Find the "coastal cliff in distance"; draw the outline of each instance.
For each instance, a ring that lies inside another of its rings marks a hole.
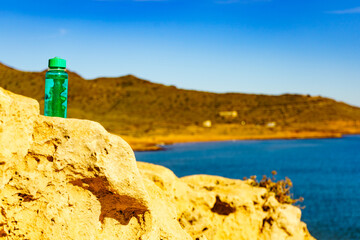
[[[339,137],[343,134],[351,134],[360,133],[360,108],[330,99],[317,96],[286,94],[277,96],[234,93],[220,94],[205,92],[179,89],[173,86],[167,86],[146,81],[131,75],[115,78],[100,78],[92,80],[86,80],[75,73],[69,71],[69,85],[68,118],[90,119],[99,122],[109,131],[125,138],[135,150],[157,149],[156,144],[164,144],[176,142],[242,139],[302,138],[333,137]],[[39,101],[42,110],[44,99],[44,80],[45,72],[25,72],[0,64],[0,86],[15,93],[34,98]]]
[[[132,150],[128,144],[120,137],[109,133],[98,123],[86,120],[55,118],[40,115],[38,102],[32,99],[14,94],[0,88],[0,199],[0,239],[25,239],[34,240],[57,239],[79,239],[164,240],[243,240],[247,239],[282,240],[313,240],[301,218],[301,210],[293,205],[279,203],[274,196],[264,188],[251,186],[250,182],[219,177],[202,175],[177,178],[170,170],[163,167],[145,163],[137,163]]]

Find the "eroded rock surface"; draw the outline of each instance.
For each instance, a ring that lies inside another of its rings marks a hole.
[[[167,214],[168,219],[163,219],[162,215],[151,209],[154,201],[150,199],[138,170],[133,152],[129,145],[119,137],[108,133],[100,124],[84,120],[53,118],[40,116],[38,103],[34,100],[13,94],[0,89],[0,205],[0,237],[7,239],[140,239],[190,239],[189,235],[181,228],[175,217],[171,218],[171,214]]]
[[[224,240],[236,240],[263,239],[280,240],[284,239],[303,240],[310,240],[314,239],[309,233],[305,223],[301,222],[301,213],[300,209],[294,206],[286,204],[281,204],[264,188],[253,187],[244,181],[224,178],[215,176],[201,175],[178,178],[168,169],[163,167],[147,163],[138,162],[138,166],[141,174],[144,177],[145,185],[152,197],[150,189],[161,189],[163,196],[168,198],[168,205],[173,204],[177,210],[177,218],[183,228],[195,239]]]
[[[34,100],[13,94],[0,88],[0,239],[28,239],[32,240],[49,239],[127,239],[156,240],[177,239],[181,240],[194,239],[224,240],[239,239],[312,239],[300,217],[301,213],[298,208],[288,205],[279,204],[274,197],[264,197],[265,189],[252,187],[243,181],[211,176],[194,176],[178,179],[170,170],[160,166],[136,162],[132,149],[120,137],[110,134],[98,123],[84,120],[55,118],[46,117],[39,115],[39,104]]]

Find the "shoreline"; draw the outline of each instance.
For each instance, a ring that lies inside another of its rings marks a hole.
[[[164,150],[164,146],[183,143],[191,143],[212,142],[235,141],[260,140],[284,140],[307,139],[312,139],[341,138],[345,135],[355,135],[360,134],[360,132],[352,133],[345,133],[323,132],[277,132],[277,133],[266,135],[254,135],[250,136],[228,135],[184,135],[170,136],[172,135],[164,136],[152,136],[142,137],[122,136],[130,145],[135,152],[141,152],[160,151]]]

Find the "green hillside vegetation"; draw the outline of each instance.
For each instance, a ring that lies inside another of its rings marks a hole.
[[[74,72],[69,72],[69,82],[68,117],[89,119],[101,122],[108,130],[118,134],[133,136],[142,136],[148,134],[165,134],[169,132],[183,132],[191,126],[202,128],[204,120],[211,120],[213,127],[229,124],[233,126],[249,126],[264,127],[271,122],[276,122],[276,129],[282,130],[290,129],[300,131],[305,129],[309,131],[323,130],[328,128],[334,131],[346,133],[343,124],[338,125],[339,122],[352,126],[353,132],[357,132],[360,118],[360,108],[327,98],[304,95],[286,94],[277,96],[234,93],[219,94],[206,92],[179,89],[174,86],[167,86],[143,80],[131,75],[115,78],[99,78],[91,80],[86,80]],[[0,86],[10,91],[37,99],[43,110],[44,94],[44,82],[45,72],[26,72],[17,70],[4,65],[0,64]],[[220,117],[220,111],[237,111],[237,117]]]

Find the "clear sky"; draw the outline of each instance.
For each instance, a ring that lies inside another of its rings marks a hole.
[[[272,94],[295,93],[326,96],[355,105],[360,106],[360,2],[356,0],[188,0],[63,0],[56,1],[30,0],[2,0],[0,6],[0,62],[22,70],[33,71],[44,70],[47,66],[47,59],[56,56],[68,59],[68,68],[89,79],[101,76],[117,76],[132,74],[151,81],[184,88],[220,92],[235,92]]]

